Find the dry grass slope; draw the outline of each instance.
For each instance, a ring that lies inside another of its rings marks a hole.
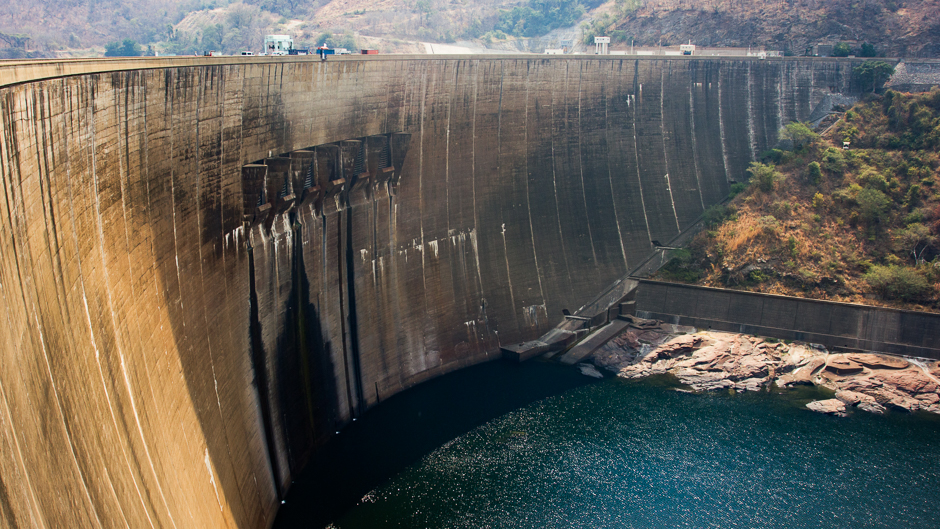
[[[940,153],[940,88],[929,93],[914,95],[889,91],[884,97],[874,96],[850,109],[821,137],[793,150],[775,149],[764,154],[764,163],[752,163],[750,184],[726,206],[718,206],[709,212],[711,224],[660,273],[663,279],[805,297],[891,306],[940,312]],[[851,149],[843,150],[843,141],[851,142]]]

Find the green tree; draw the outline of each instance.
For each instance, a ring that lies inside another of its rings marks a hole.
[[[930,290],[930,285],[923,276],[911,268],[894,265],[885,266],[875,265],[863,277],[873,290],[886,299],[899,299],[905,301],[915,301],[924,297]]]
[[[846,42],[840,42],[834,46],[831,56],[836,57],[848,57],[852,52],[851,48]]]
[[[791,122],[786,125],[779,133],[780,138],[792,142],[794,151],[801,151],[806,147],[815,142],[819,136],[812,130],[808,124],[799,122]]]
[[[866,85],[871,82],[872,89],[872,93],[876,92],[877,88],[883,85],[894,73],[894,67],[883,61],[866,61],[853,69],[853,73],[862,84]]]
[[[822,175],[821,171],[821,167],[819,163],[815,161],[809,163],[807,167],[808,173],[808,181],[814,185],[818,185],[821,180]]]
[[[642,0],[615,0],[615,5],[621,17],[625,17],[642,6]]]
[[[889,198],[882,192],[876,189],[868,188],[863,188],[856,196],[859,212],[859,217],[870,226],[880,222],[891,202]]]
[[[428,20],[431,14],[433,14],[433,9],[431,5],[429,0],[418,0],[415,4],[415,10],[420,14],[424,22]]]
[[[143,49],[138,43],[131,39],[126,39],[121,42],[111,42],[106,44],[104,56],[107,57],[118,57],[141,56],[143,53]]]
[[[511,11],[502,11],[494,29],[519,37],[533,37],[542,35],[554,29],[573,25],[584,13],[584,7],[578,2],[572,2],[565,0],[529,0],[527,5],[514,7]]]
[[[828,147],[823,156],[823,165],[826,170],[832,173],[841,175],[845,170],[845,158],[841,150],[833,147]]]
[[[930,228],[921,223],[914,223],[904,228],[896,231],[893,238],[897,249],[909,254],[917,265],[924,262],[923,255],[926,250],[936,245],[937,241],[937,237],[931,233]]]
[[[332,48],[344,48],[352,52],[358,52],[360,49],[354,35],[351,31],[347,30],[342,33],[334,33],[326,32],[322,33],[317,37],[316,46],[326,46]]]
[[[211,24],[204,27],[203,26],[201,42],[202,52],[215,50],[220,52],[223,48],[223,41],[225,33],[223,24]]]
[[[752,162],[747,170],[750,178],[751,185],[755,186],[761,191],[767,193],[772,192],[777,183],[783,180],[784,176],[778,172],[773,164],[764,164],[757,162]]]
[[[860,48],[858,56],[863,57],[869,58],[876,57],[876,52],[875,48],[872,44],[868,43],[863,43]]]
[[[866,168],[857,177],[858,182],[863,186],[878,190],[884,192],[888,190],[888,182],[882,174],[871,168]]]
[[[719,225],[730,218],[734,218],[735,214],[735,209],[729,206],[719,205],[713,205],[706,209],[703,214],[703,222],[705,226],[711,228]]]

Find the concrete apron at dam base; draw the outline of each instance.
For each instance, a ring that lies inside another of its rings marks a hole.
[[[0,306],[0,525],[16,527],[268,527],[291,481],[315,448],[358,415],[387,397],[438,375],[500,356],[499,346],[534,340],[553,328],[565,310],[591,304],[591,295],[625,275],[727,195],[731,182],[743,179],[748,162],[777,141],[777,132],[785,123],[826,112],[831,102],[861,95],[852,59],[653,58],[504,56],[431,58],[385,56],[320,62],[313,58],[177,58],[0,62]],[[380,145],[409,136],[406,156],[396,162],[377,156]]]

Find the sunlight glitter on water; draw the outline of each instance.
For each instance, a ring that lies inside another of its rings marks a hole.
[[[594,527],[937,527],[940,523],[940,506],[931,499],[940,484],[940,422],[934,417],[902,415],[873,416],[860,411],[847,418],[834,418],[809,412],[801,407],[818,393],[805,389],[780,395],[766,392],[689,394],[677,392],[660,379],[629,383],[611,379],[544,399],[491,421],[442,446],[368,495],[368,499],[339,520],[335,527],[465,527],[469,528]]]

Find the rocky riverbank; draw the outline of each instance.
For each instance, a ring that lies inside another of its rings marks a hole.
[[[801,384],[822,386],[835,391],[835,398],[808,403],[807,407],[813,411],[843,415],[850,406],[874,413],[883,413],[886,409],[940,413],[940,362],[924,359],[904,358],[868,353],[833,353],[818,345],[796,342],[786,344],[747,335],[708,331],[634,318],[626,330],[591,355],[594,365],[617,372],[618,376],[630,379],[659,374],[673,374],[684,384],[696,391],[731,389],[739,391],[757,391],[774,384],[783,388]]]

